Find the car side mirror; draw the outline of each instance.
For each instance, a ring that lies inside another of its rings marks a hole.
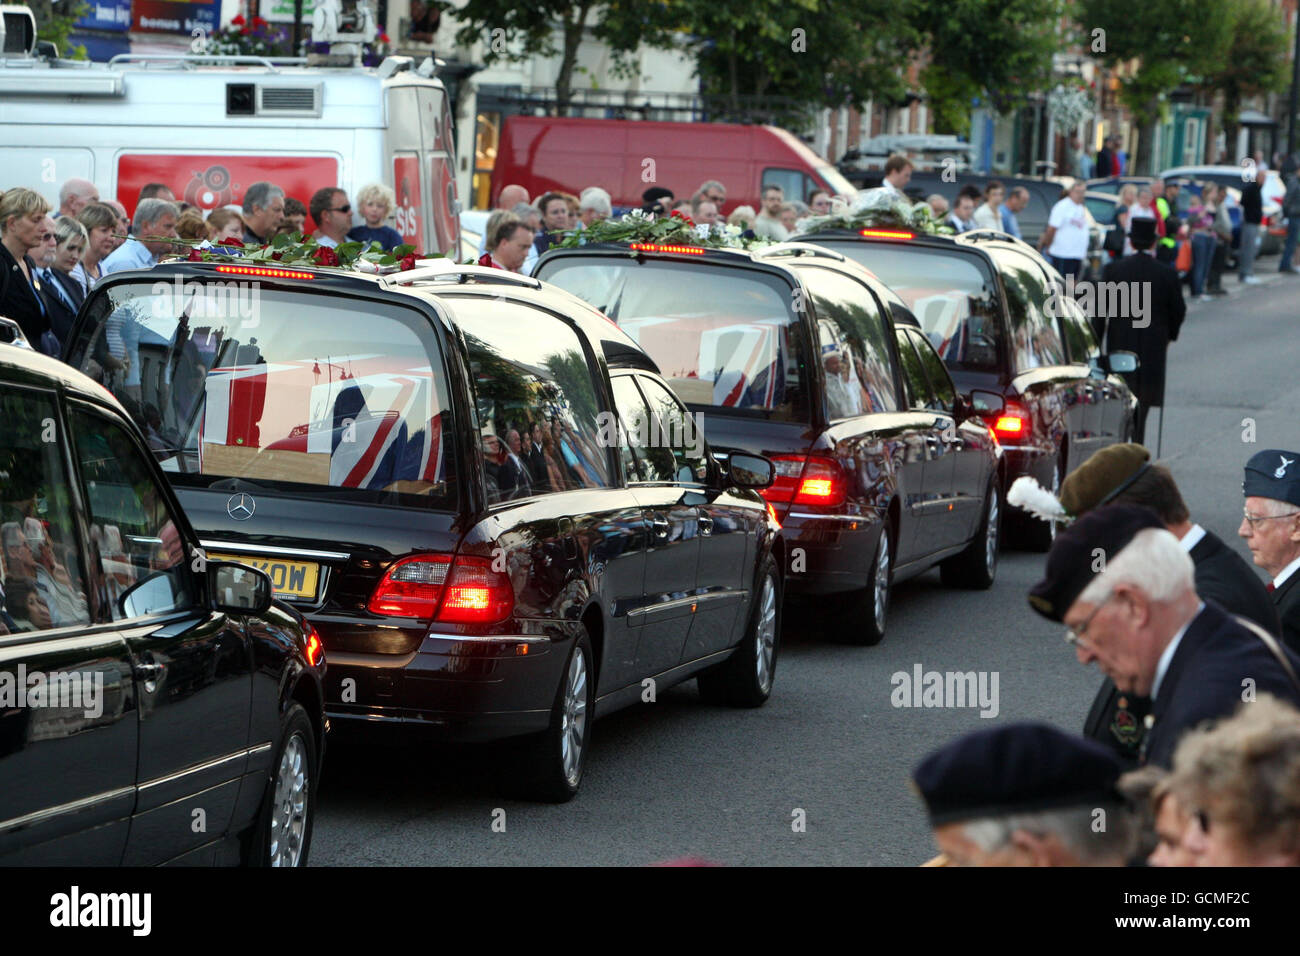
[[[273,596],[272,582],[266,572],[233,562],[210,562],[207,568],[209,601],[213,610],[236,614],[263,614],[270,608]]]
[[[1140,363],[1138,357],[1134,352],[1122,350],[1108,354],[1106,358],[1109,371],[1113,373],[1132,373],[1137,371]]]
[[[762,489],[769,487],[774,480],[775,472],[773,463],[766,457],[737,453],[730,454],[728,465],[728,480],[731,485],[739,488]]]
[[[990,416],[1000,414],[1005,408],[1005,402],[1003,396],[998,393],[981,389],[973,389],[970,394],[969,401],[973,414],[981,416]]]

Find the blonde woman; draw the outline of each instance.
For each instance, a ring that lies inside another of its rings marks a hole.
[[[383,224],[393,215],[396,207],[396,198],[392,189],[380,183],[373,183],[363,187],[357,194],[357,204],[365,224],[353,228],[347,235],[347,239],[366,243],[377,241],[386,252],[404,243],[401,234],[391,227]]]
[[[118,226],[118,214],[111,206],[101,203],[88,203],[77,215],[77,219],[86,231],[88,238],[81,261],[71,272],[71,277],[81,287],[83,299],[103,275],[99,264],[119,245],[113,236]]]
[[[35,348],[42,348],[42,339],[50,330],[36,265],[30,256],[40,252],[46,231],[44,221],[52,206],[37,192],[21,187],[7,190],[0,199],[0,266],[5,278],[0,295],[0,314],[18,322],[29,343]]]

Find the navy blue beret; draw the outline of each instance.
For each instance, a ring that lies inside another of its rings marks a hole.
[[[1139,531],[1148,528],[1165,528],[1155,510],[1139,505],[1124,503],[1115,503],[1091,510],[1059,532],[1048,556],[1044,578],[1031,589],[1028,599],[1033,608],[1053,621],[1062,622],[1070,607],[1105,565],[1097,561],[1095,553],[1100,548],[1106,562],[1113,560],[1132,540]]]
[[[1256,453],[1246,464],[1243,485],[1244,497],[1259,497],[1275,499],[1300,506],[1300,453],[1269,449]]]
[[[914,773],[914,783],[927,805],[932,826],[958,821],[1044,811],[1068,807],[1093,807],[1123,801],[1115,785],[1124,768],[1118,756],[1100,744],[1041,723],[1019,723],[968,734],[926,756]]]

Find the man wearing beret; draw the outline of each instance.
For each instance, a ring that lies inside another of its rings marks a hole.
[[[1300,704],[1300,661],[1264,630],[1241,623],[1217,605],[1202,601],[1195,588],[1193,561],[1152,509],[1130,504],[1110,504],[1090,511],[1059,534],[1048,556],[1046,575],[1030,592],[1029,602],[1040,614],[1066,625],[1066,636],[1081,663],[1096,663],[1122,693],[1153,699],[1141,761],[1168,768],[1178,739],[1190,727],[1231,714],[1239,703],[1263,691]]]
[[[914,772],[914,786],[925,800],[934,836],[946,864],[969,866],[1123,866],[1136,845],[1137,824],[1116,786],[1123,768],[1118,758],[1103,747],[1044,724],[1015,724],[969,734],[931,753]]]
[[[1300,453],[1269,449],[1254,455],[1246,464],[1243,491],[1245,496],[1244,517],[1237,533],[1248,542],[1254,561],[1273,578],[1267,585],[1281,619],[1283,642],[1300,654]]]
[[[1138,294],[1130,294],[1126,301],[1144,303],[1146,310],[1143,314],[1108,316],[1099,314],[1095,321],[1099,337],[1105,341],[1107,353],[1122,350],[1135,351],[1139,360],[1138,370],[1122,374],[1139,401],[1132,437],[1138,443],[1143,442],[1146,417],[1150,407],[1163,405],[1166,371],[1166,351],[1169,343],[1176,340],[1187,311],[1176,270],[1168,264],[1159,261],[1150,253],[1157,239],[1154,219],[1133,218],[1130,223],[1129,239],[1136,252],[1108,263],[1103,271],[1103,281],[1125,283],[1130,290],[1144,290]]]
[[[1276,609],[1262,581],[1248,563],[1213,533],[1193,521],[1170,471],[1163,465],[1150,463],[1150,451],[1141,445],[1129,443],[1110,446],[1095,453],[1063,481],[1060,501],[1067,515],[1078,516],[1110,502],[1144,505],[1156,512],[1165,528],[1173,534],[1193,561],[1196,591],[1203,600],[1212,601],[1232,614],[1250,619],[1278,638],[1282,632]],[[1136,761],[1144,731],[1143,722],[1150,709],[1149,699],[1119,692],[1112,681],[1106,677],[1096,697],[1084,726],[1084,735],[1113,747],[1127,760]]]

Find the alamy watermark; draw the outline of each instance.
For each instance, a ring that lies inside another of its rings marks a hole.
[[[260,321],[260,283],[239,281],[186,282],[177,274],[172,282],[158,281],[151,286],[152,312],[155,317],[175,319],[182,314],[192,320],[207,319],[240,320],[240,328],[257,328]]]
[[[1134,329],[1144,329],[1151,325],[1152,285],[1148,282],[1116,282],[1104,281],[1076,283],[1072,274],[1065,278],[1065,290],[1054,289],[1043,306],[1049,318],[1055,319],[1067,315],[1063,300],[1067,298],[1074,300],[1088,318],[1130,319]]]
[[[954,672],[924,671],[923,664],[915,663],[911,674],[901,670],[891,675],[891,705],[896,708],[980,708],[980,718],[996,718],[1000,712],[999,693],[999,672],[976,671]]]
[[[657,416],[642,417],[632,429],[626,429],[617,413],[605,411],[597,415],[597,441],[603,447],[666,448],[685,451],[690,457],[699,458],[703,456],[703,414],[697,412],[690,416],[672,417],[662,424]]]
[[[14,671],[0,671],[0,709],[23,708],[61,708],[80,709],[86,719],[96,719],[103,715],[103,692],[104,674],[97,671],[92,673],[28,670],[25,664],[19,663]]]

